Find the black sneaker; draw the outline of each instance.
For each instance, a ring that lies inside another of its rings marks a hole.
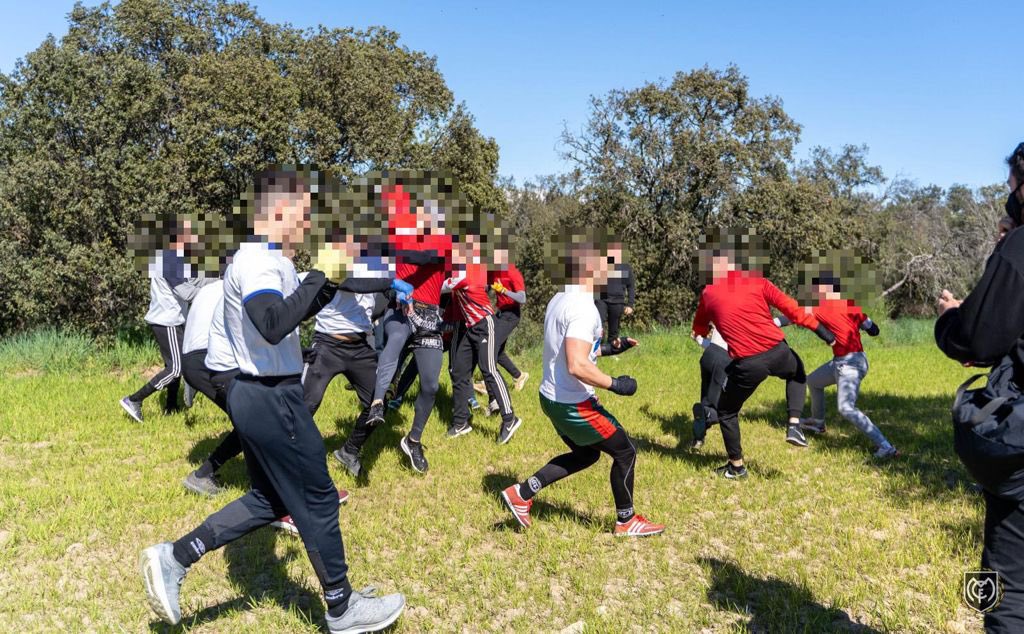
[[[419,473],[426,473],[429,467],[428,463],[424,455],[422,443],[410,440],[407,435],[401,439],[400,446],[403,451],[410,459],[412,469]]]
[[[384,402],[377,402],[370,405],[367,422],[368,426],[376,426],[384,422],[385,418]]]
[[[514,419],[508,422],[502,422],[497,440],[498,444],[507,444],[518,429],[522,423],[522,419],[519,417],[515,417]]]
[[[808,447],[807,439],[797,423],[796,425],[787,425],[786,442],[798,447]]]
[[[447,435],[448,438],[455,438],[470,433],[473,429],[470,423],[467,422],[459,426],[454,425],[448,426]]]
[[[715,472],[719,475],[727,479],[738,479],[747,478],[748,472],[745,466],[736,467],[730,462],[723,466],[715,469]]]
[[[698,402],[692,406],[693,418],[693,440],[690,448],[696,450],[703,446],[706,435],[707,427],[707,419],[706,410],[702,403]]]
[[[347,444],[340,449],[334,451],[333,455],[349,472],[354,477],[359,477],[361,470],[361,461],[358,452],[349,452]]]

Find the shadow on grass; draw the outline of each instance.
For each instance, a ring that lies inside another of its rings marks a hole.
[[[228,571],[228,578],[237,589],[240,596],[229,601],[207,607],[194,614],[185,614],[180,626],[170,628],[159,621],[151,623],[150,629],[154,631],[182,631],[213,622],[230,612],[251,610],[257,603],[269,600],[285,611],[292,608],[303,613],[313,624],[320,624],[325,631],[325,607],[320,593],[296,583],[288,574],[287,565],[293,558],[304,557],[304,551],[291,551],[282,559],[275,553],[275,545],[278,538],[293,540],[269,527],[264,527],[225,546],[223,552]]]
[[[592,528],[602,527],[602,521],[587,512],[581,512],[570,506],[547,502],[535,496],[530,513],[532,520],[568,520]],[[485,475],[481,482],[483,491],[499,500],[504,510],[505,504],[500,495],[503,490],[509,486],[519,481],[511,472],[500,472],[492,474]],[[492,525],[492,530],[521,530],[520,526],[514,518],[508,517]]]
[[[812,632],[839,631],[869,634],[879,630],[854,622],[845,611],[824,606],[814,600],[813,595],[807,587],[775,578],[764,579],[750,575],[733,563],[712,558],[702,558],[697,561],[711,570],[711,584],[707,591],[708,600],[719,609],[749,615],[750,619],[743,629],[752,632]]]
[[[400,428],[401,422],[401,417],[398,413],[388,410],[385,415],[385,422],[377,427],[369,437],[364,445],[360,454],[361,467],[359,476],[355,479],[357,486],[364,487],[370,485],[370,475],[376,463],[384,451],[388,449],[399,451],[399,443],[405,431]],[[341,464],[332,456],[335,450],[341,448],[353,430],[357,416],[346,418],[336,418],[335,423],[338,429],[339,433],[325,439],[325,443],[329,461],[333,461],[337,465]]]

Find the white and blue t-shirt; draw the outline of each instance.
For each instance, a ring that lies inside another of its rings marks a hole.
[[[235,254],[224,278],[224,325],[237,365],[241,373],[253,376],[284,376],[301,374],[303,365],[298,327],[277,344],[271,344],[265,340],[250,319],[245,309],[245,302],[261,294],[271,294],[282,298],[291,295],[299,285],[299,280],[292,262],[279,249],[262,242],[244,243]]]
[[[544,327],[543,378],[540,387],[541,394],[552,401],[570,404],[583,402],[594,396],[595,389],[569,374],[565,349],[565,339],[578,339],[588,342],[591,347],[589,358],[591,362],[596,363],[603,333],[603,327],[599,312],[595,304],[593,293],[579,286],[567,286],[565,290],[556,294],[547,305]]]
[[[182,354],[188,354],[195,351],[207,349],[210,330],[217,307],[222,305],[223,289],[223,283],[220,279],[199,290],[189,309],[185,326],[182,349]]]
[[[328,304],[316,316],[315,331],[326,334],[348,334],[369,333],[372,329],[372,314],[375,302],[373,294],[357,294],[339,290]],[[352,277],[359,278],[391,278],[392,272],[383,258],[372,258],[357,258],[353,266]]]

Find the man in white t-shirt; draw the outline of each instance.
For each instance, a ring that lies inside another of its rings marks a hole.
[[[240,373],[227,387],[228,412],[242,442],[252,490],[207,518],[203,523],[174,542],[166,542],[144,549],[139,561],[150,606],[164,621],[175,625],[181,621],[179,594],[184,575],[202,556],[288,514],[292,517],[323,590],[330,633],[376,631],[395,622],[404,608],[404,596],[397,594],[380,597],[352,590],[338,520],[338,493],[328,473],[324,443],[304,401],[301,382],[302,362],[298,325],[329,303],[338,289],[321,270],[311,270],[300,284],[290,257],[310,226],[311,192],[304,179],[292,171],[267,169],[257,179],[252,241],[240,246],[224,276],[224,327]],[[320,266],[336,279],[344,275],[341,266]]]
[[[595,291],[605,284],[615,264],[615,257],[608,257],[603,242],[583,231],[570,231],[568,236],[561,236],[555,283],[566,282],[565,288],[551,299],[546,309],[544,330],[543,377],[540,387],[541,407],[570,451],[553,459],[524,482],[510,486],[502,492],[502,497],[518,522],[525,527],[530,527],[532,499],[542,488],[593,465],[604,452],[612,458],[611,485],[617,513],[615,536],[643,536],[661,534],[665,526],[652,523],[633,511],[633,487],[636,449],[617,419],[601,405],[594,394],[597,387],[625,396],[636,394],[636,380],[628,376],[611,377],[600,370],[596,363],[597,357],[620,353],[638,344],[636,340],[623,337],[614,345],[602,342],[602,322],[594,300]]]
[[[190,266],[184,260],[185,248],[196,240],[187,221],[174,222],[167,249],[157,252],[150,265],[150,304],[145,320],[154,333],[165,366],[136,392],[121,399],[120,404],[127,414],[137,422],[143,422],[142,404],[145,399],[161,390],[166,390],[165,415],[178,410],[178,391],[181,374],[183,331],[189,304],[196,296],[201,288],[213,280],[192,277]]]

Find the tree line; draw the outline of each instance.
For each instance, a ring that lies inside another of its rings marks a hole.
[[[699,68],[659,81],[593,98],[586,127],[565,133],[560,143],[571,170],[519,184],[498,176],[499,144],[478,130],[471,112],[455,99],[432,55],[400,45],[399,34],[387,29],[298,29],[265,21],[247,4],[222,0],[124,0],[116,5],[74,6],[66,36],[47,39],[0,79],[0,335],[50,325],[107,335],[138,326],[148,300],[146,280],[135,271],[126,241],[142,213],[227,213],[260,167],[268,163],[314,163],[345,179],[372,169],[411,167],[450,171],[474,206],[506,216],[515,228],[517,258],[532,290],[527,316],[538,317],[553,289],[543,274],[543,244],[560,223],[604,224],[622,235],[637,277],[639,318],[646,323],[677,324],[691,315],[700,283],[693,256],[708,227],[742,225],[755,229],[769,247],[768,276],[792,291],[802,262],[819,249],[852,248],[877,266],[880,296],[891,315],[932,315],[931,300],[942,286],[961,293],[972,283],[991,247],[1001,210],[1002,187],[942,189],[884,177],[861,146],[814,150],[804,162],[793,158],[800,131],[777,98],[753,96],[739,68]]]

